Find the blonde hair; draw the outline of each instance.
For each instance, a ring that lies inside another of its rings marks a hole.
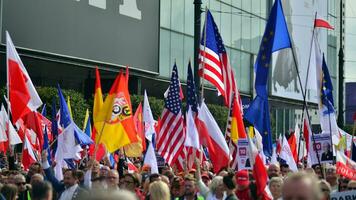
[[[156,181],[152,183],[151,183],[149,187],[150,198],[152,199],[163,200],[170,200],[170,191],[168,185],[162,181]]]
[[[283,183],[283,179],[280,177],[275,177],[271,178],[269,182],[269,186],[273,183],[279,183],[282,187]]]
[[[215,176],[212,180],[210,184],[209,183],[209,188],[212,193],[215,194],[217,189],[219,185],[223,184],[223,177],[221,176]]]
[[[310,197],[314,200],[318,200],[322,199],[322,193],[320,187],[319,183],[318,185],[318,181],[317,177],[309,173],[301,172],[296,172],[298,173],[293,173],[288,175],[284,180],[283,188],[289,182],[294,182],[303,180],[308,182],[308,183],[312,190],[313,197]],[[283,197],[283,192],[284,190],[282,187],[282,195]]]

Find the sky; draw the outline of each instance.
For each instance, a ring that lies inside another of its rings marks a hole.
[[[356,82],[356,1],[354,0],[346,0],[345,7],[346,7],[345,18],[345,82]]]

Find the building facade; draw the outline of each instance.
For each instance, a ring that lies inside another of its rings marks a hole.
[[[1,42],[5,43],[5,30],[9,30],[34,83],[38,86],[54,86],[58,82],[65,88],[72,88],[83,92],[88,99],[94,91],[94,67],[99,66],[102,70],[103,91],[108,91],[115,74],[127,64],[132,68],[131,73],[130,88],[131,92],[141,94],[146,89],[149,95],[161,98],[168,85],[170,75],[173,64],[176,63],[183,86],[186,79],[188,62],[193,60],[194,32],[194,9],[193,0],[153,0],[149,2],[142,0],[125,0],[120,3],[112,0],[78,0],[57,2],[53,5],[44,0],[38,1],[2,0],[1,17]],[[210,9],[218,26],[228,53],[231,65],[235,69],[236,79],[245,108],[254,97],[254,74],[253,65],[257,55],[267,19],[273,0],[203,0],[202,10]],[[335,106],[337,106],[337,85],[338,69],[337,54],[339,46],[338,40],[339,0],[306,0],[300,1],[282,0],[283,6],[301,77],[301,82],[305,83],[306,71],[308,64],[315,12],[320,16],[326,19],[335,27],[335,31],[316,30],[321,48],[325,54],[335,89]],[[272,126],[274,135],[288,131],[301,121],[303,100],[296,70],[290,50],[284,50],[273,56],[269,85]],[[215,89],[205,81],[206,88],[205,97],[208,103],[222,104]],[[317,124],[317,104],[312,92],[308,92],[308,100],[313,123]],[[0,84],[5,86],[5,45],[0,48],[1,79]],[[14,16],[15,5],[17,10],[23,9],[23,16]],[[204,21],[205,11],[202,15],[202,28]],[[50,17],[43,17],[51,14],[56,14]]]

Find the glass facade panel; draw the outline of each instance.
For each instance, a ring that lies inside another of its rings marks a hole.
[[[230,13],[231,13],[231,6],[228,6],[224,4],[223,3],[221,7],[223,12],[221,14],[221,30],[220,28],[221,35],[223,39],[225,46],[231,46],[231,34],[232,30],[231,25],[232,24],[231,17],[232,17]],[[227,12],[229,13],[226,13]]]
[[[240,64],[241,72],[239,78],[241,81],[239,82],[241,82],[239,86],[241,91],[243,92],[250,93],[250,84],[251,76],[250,72],[251,66],[251,54],[246,53],[242,52],[241,53],[241,66]]]
[[[171,34],[171,61],[170,70],[173,65],[175,61],[176,62],[178,69],[178,73],[180,78],[184,77],[183,76],[183,68],[182,68],[185,63],[183,60],[184,44],[184,38],[182,34],[178,34],[173,32]]]
[[[170,28],[171,16],[171,11],[170,13],[171,7],[171,0],[162,0],[160,6],[160,25],[161,27]]]
[[[242,28],[241,26],[242,32],[242,42],[241,49],[247,51],[251,51],[251,17],[246,15],[243,15],[242,18]]]
[[[160,75],[166,77],[170,77],[170,71],[171,67],[170,58],[170,31],[165,30],[161,28],[160,33],[160,57],[159,62],[160,66],[159,71],[160,71]]]
[[[175,30],[176,31],[183,32],[184,30],[184,16],[181,15],[184,13],[184,7],[185,1],[181,0],[172,0],[171,16],[171,29]]]
[[[232,11],[232,12],[237,14],[232,14],[232,47],[240,49],[241,47],[242,29],[241,23],[242,18],[240,14],[237,13],[241,12],[242,11],[240,11],[237,9],[233,8]]]
[[[194,5],[191,0],[185,0],[185,4],[184,11],[185,9],[184,22],[184,31],[185,33],[193,36],[194,34]]]

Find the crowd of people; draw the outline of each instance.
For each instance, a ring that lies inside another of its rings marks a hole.
[[[15,164],[15,158],[9,155],[6,160],[7,166],[1,170],[0,199],[13,200],[49,200],[53,199],[66,200],[86,199],[91,200],[107,199],[130,200],[231,200],[239,199],[244,200],[262,199],[256,193],[256,185],[251,170],[245,170],[237,171],[229,169],[222,169],[219,173],[214,174],[208,161],[201,162],[196,158],[193,168],[178,172],[168,166],[160,167],[160,173],[150,173],[150,166],[142,164],[141,159],[136,159],[132,161],[138,170],[134,171],[128,170],[126,159],[122,156],[114,166],[108,164],[104,160],[100,163],[92,159],[88,159],[76,169],[69,169],[63,170],[63,180],[59,181],[55,176],[53,167],[56,163],[49,164],[46,153],[43,152],[41,162],[32,163],[27,173],[21,169],[20,163]],[[336,174],[336,169],[334,165],[316,165],[311,168],[304,168],[300,165],[299,172],[292,173],[287,164],[272,164],[267,167],[268,179],[268,188],[273,199],[294,200],[325,200],[330,198],[330,193],[349,190],[356,190],[356,181],[343,178]]]

